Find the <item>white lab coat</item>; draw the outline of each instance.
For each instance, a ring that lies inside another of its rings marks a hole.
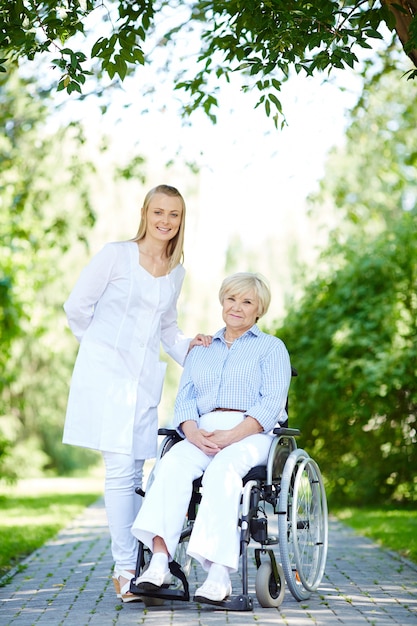
[[[176,305],[185,274],[184,268],[180,264],[167,275],[155,278],[139,264],[139,251],[136,242],[108,243],[86,266],[64,306],[70,328],[80,343],[71,383],[64,429],[63,443],[105,451],[134,454],[135,458],[144,459],[155,456],[157,443],[157,406],[160,401],[166,365],[159,360],[160,341],[166,351],[180,364],[184,363],[190,340],[178,329]]]

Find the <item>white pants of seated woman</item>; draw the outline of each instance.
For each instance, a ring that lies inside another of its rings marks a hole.
[[[133,455],[108,452],[102,452],[105,465],[105,504],[111,538],[111,548],[116,570],[135,570],[137,555],[137,542],[131,533],[131,528],[141,506],[142,498],[135,493],[135,488],[142,486],[143,467],[144,461],[134,459]]]
[[[208,456],[191,443],[185,440],[175,445],[159,462],[154,482],[148,492],[132,528],[132,533],[152,550],[153,537],[160,536],[165,540],[171,558],[175,552],[192,492],[192,482],[204,472],[203,483],[203,494],[194,528],[189,541],[188,553],[200,562],[204,569],[208,570],[212,562],[226,566],[232,571],[237,571],[239,560],[239,537],[238,520],[242,483],[242,479],[252,467],[266,463],[271,442],[271,436],[267,434],[255,434],[225,448],[214,456]],[[218,412],[207,414],[201,418],[200,427],[209,431],[219,428],[228,429],[243,419],[242,414]]]

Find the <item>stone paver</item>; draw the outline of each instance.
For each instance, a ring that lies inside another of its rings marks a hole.
[[[146,626],[232,626],[282,624],[289,626],[408,626],[417,626],[417,566],[381,549],[368,539],[356,536],[352,530],[332,519],[329,524],[329,551],[325,575],[318,591],[312,594],[308,600],[298,603],[287,588],[283,604],[278,609],[262,608],[257,601],[254,590],[255,566],[250,558],[250,588],[254,606],[252,612],[230,612],[188,602],[165,602],[163,606],[146,607],[140,602],[122,604],[115,596],[111,579],[112,561],[110,554],[110,542],[103,502],[99,501],[88,509],[54,539],[35,552],[24,562],[22,570],[13,574],[0,589],[0,626],[126,626],[142,624]],[[204,578],[204,573],[196,566],[190,583],[192,592]],[[239,575],[235,574],[233,580],[235,592],[240,592]]]

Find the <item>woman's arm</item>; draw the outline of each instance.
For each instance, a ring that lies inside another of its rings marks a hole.
[[[111,278],[112,270],[116,257],[116,252],[114,247],[109,244],[107,244],[93,257],[89,263],[82,271],[78,280],[64,305],[64,308],[71,330],[79,342],[92,321],[94,314],[95,306],[105,290]]]
[[[178,325],[177,303],[181,290],[185,274],[185,271],[182,266],[178,266],[173,272],[177,272],[170,277],[173,282],[175,293],[174,299],[169,309],[162,314],[161,321],[161,342],[164,350],[168,354],[177,362],[182,366],[189,351],[190,338],[187,338],[181,330]]]
[[[183,365],[187,355],[194,346],[203,346],[207,347],[211,342],[211,336],[200,334],[196,335],[193,339],[187,338],[179,328],[177,321],[177,303],[183,283],[184,275],[184,269],[180,267],[174,280],[175,290],[175,299],[169,310],[164,313],[161,319],[161,341],[165,351],[175,360],[181,365]]]
[[[260,386],[260,394],[257,402],[246,407],[246,414],[255,418],[262,427],[264,432],[268,432],[272,430],[277,422],[284,422],[287,416],[285,409],[291,378],[291,366],[288,352],[283,342],[272,336],[273,345],[267,356],[261,361],[261,374],[262,378]]]

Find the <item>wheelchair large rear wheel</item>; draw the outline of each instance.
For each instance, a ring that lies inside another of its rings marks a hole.
[[[328,541],[327,528],[327,505],[322,476],[316,463],[304,450],[296,449],[288,458],[283,472],[279,502],[278,528],[279,532],[279,542],[282,564],[287,584],[292,594],[298,601],[305,600],[320,584],[324,571],[326,561]]]
[[[318,465],[313,459],[309,458],[302,462],[297,472],[294,485],[293,500],[296,505],[292,507],[292,526],[299,527],[302,520],[305,526],[293,535],[295,560],[298,565],[298,572],[302,583],[308,591],[316,591],[323,577],[327,557],[328,539],[328,517],[326,496],[322,477]]]

